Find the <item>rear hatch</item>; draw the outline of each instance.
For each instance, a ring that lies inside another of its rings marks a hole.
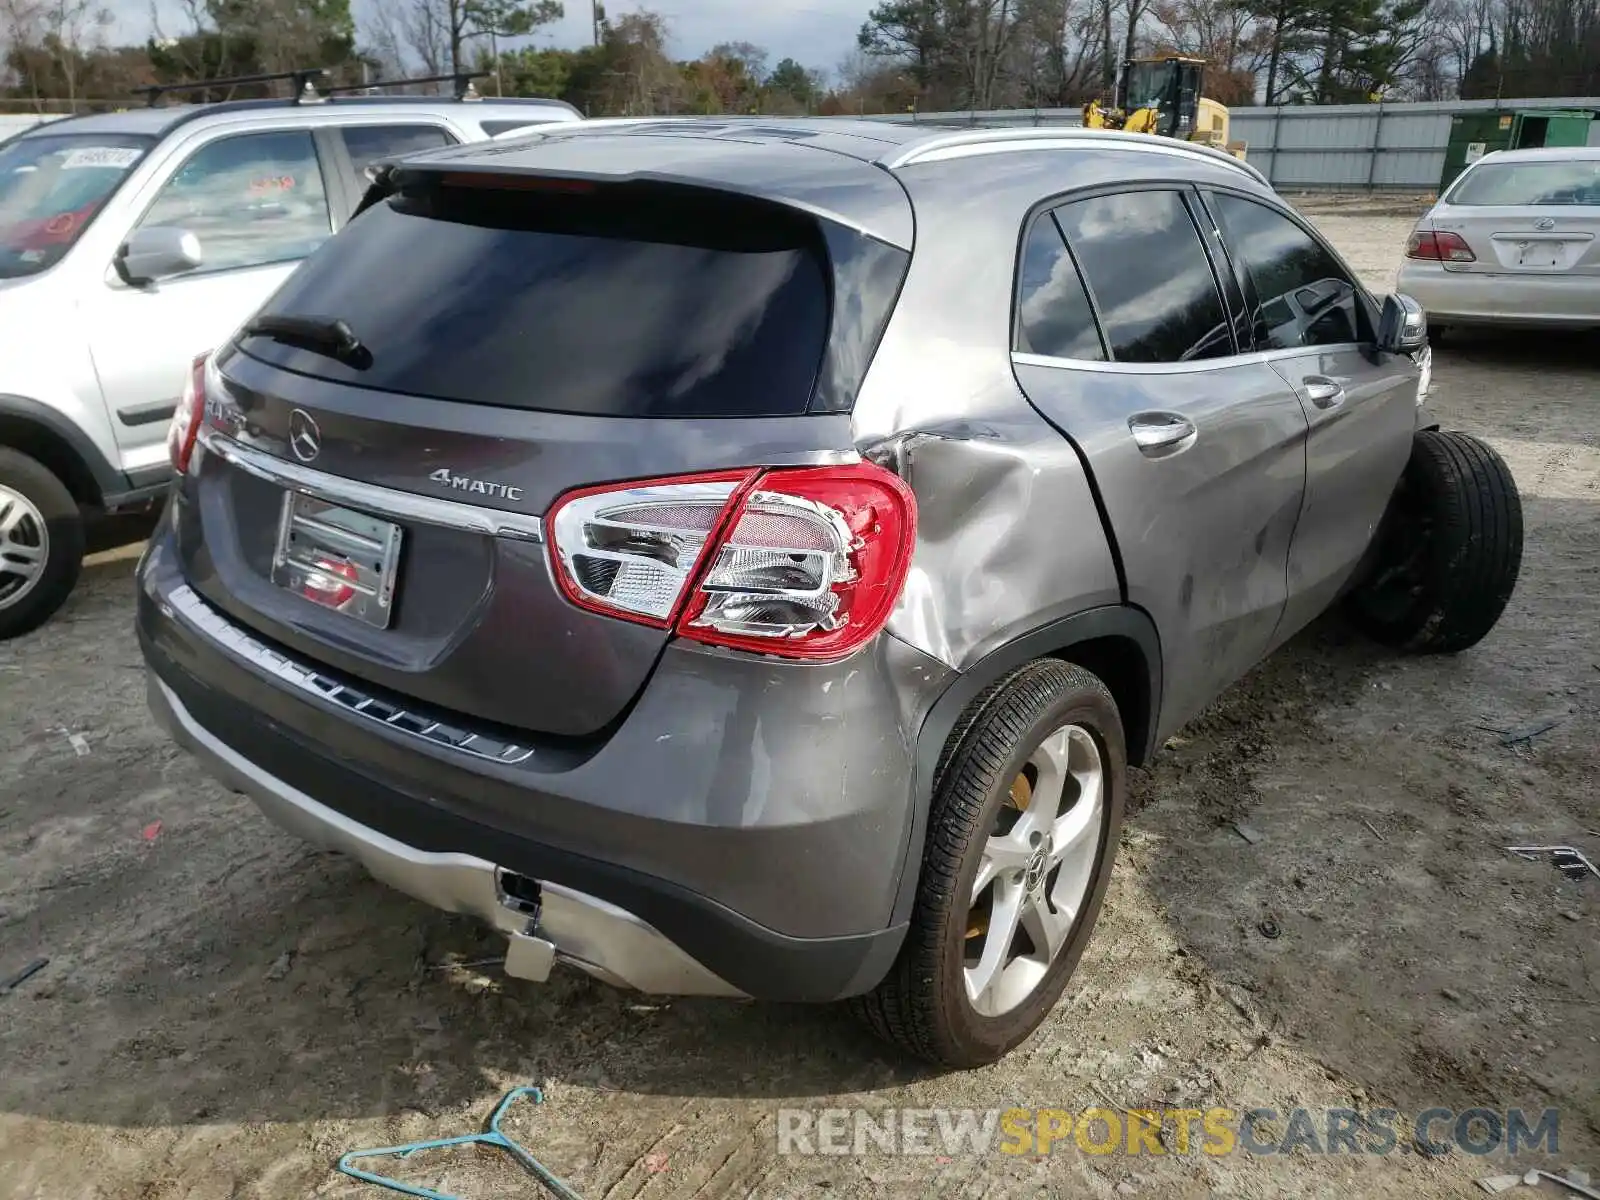
[[[1600,275],[1600,158],[1543,157],[1483,162],[1464,174],[1430,217],[1435,231],[1454,233],[1466,242],[1473,255],[1470,261],[1445,259],[1444,267],[1452,272],[1582,277]]]
[[[290,653],[373,689],[512,729],[581,738],[613,723],[646,682],[670,631],[586,610],[567,599],[552,572],[540,518],[563,493],[599,484],[825,461],[852,450],[848,412],[907,265],[907,251],[797,204],[663,179],[554,176],[529,167],[524,147],[517,170],[407,167],[393,187],[311,258],[217,358],[207,393],[207,426],[190,472],[179,544],[188,581],[209,603]],[[752,147],[749,153],[847,161],[879,198],[890,177],[856,161],[791,147]],[[682,138],[678,158],[693,166],[695,139]],[[314,476],[335,489],[298,488]]]

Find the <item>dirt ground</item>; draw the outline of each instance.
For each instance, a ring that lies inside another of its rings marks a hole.
[[[1474,1178],[1539,1165],[1600,1167],[1600,879],[1581,884],[1503,851],[1512,843],[1574,843],[1600,854],[1600,354],[1595,343],[1531,338],[1446,348],[1437,357],[1434,405],[1443,423],[1485,436],[1508,458],[1522,489],[1527,535],[1522,582],[1497,632],[1459,658],[1398,659],[1324,620],[1243,681],[1136,775],[1134,806],[1105,915],[1066,999],[1036,1038],[993,1069],[942,1076],[901,1063],[834,1010],[702,1001],[650,1004],[566,972],[544,987],[508,980],[482,961],[501,951],[470,922],[438,915],[279,833],[165,742],[148,719],[131,619],[133,548],[98,557],[62,618],[0,651],[0,976],[41,955],[50,965],[0,1002],[0,1195],[35,1200],[106,1196],[144,1200],[378,1195],[332,1171],[344,1150],[474,1131],[507,1086],[539,1083],[547,1102],[510,1123],[584,1197],[1399,1196],[1409,1200],[1475,1194]],[[1177,1105],[1560,1108],[1560,1152],[1550,1161],[1395,1153],[1387,1157],[1146,1155],[780,1157],[775,1136],[778,1109]],[[1388,289],[1415,206],[1368,199],[1305,203],[1375,288]],[[473,1152],[411,1161],[407,1178],[469,1197],[538,1195],[538,1185],[503,1161]]]

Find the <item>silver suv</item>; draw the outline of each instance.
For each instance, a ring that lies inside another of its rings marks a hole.
[[[557,960],[643,991],[852,1002],[876,1030],[914,1053],[957,1066],[992,1061],[1030,1034],[1059,998],[1094,926],[1118,843],[1128,771],[1219,692],[1343,596],[1361,625],[1394,646],[1455,652],[1485,636],[1509,599],[1521,559],[1520,501],[1502,460],[1472,437],[1437,432],[1425,418],[1426,324],[1412,301],[1371,298],[1333,251],[1245,164],[1197,146],[1141,135],[1062,131],[934,132],[890,124],[738,121],[582,126],[412,158],[382,172],[362,211],[194,373],[171,434],[178,482],[140,568],[138,625],[155,713],[178,740],[288,830],[359,859],[378,877],[441,909],[476,915],[507,935],[509,975],[543,980]]]
[[[412,150],[479,141],[522,125],[578,121],[577,111],[560,102],[476,102],[300,94],[300,100],[181,105],[156,104],[172,88],[153,90],[150,108],[72,118],[41,125],[0,145],[0,640],[27,631],[51,616],[77,582],[87,519],[159,498],[169,477],[166,431],[181,389],[182,363],[220,343],[278,287],[301,260],[342,226],[366,189],[365,169],[379,159]]]

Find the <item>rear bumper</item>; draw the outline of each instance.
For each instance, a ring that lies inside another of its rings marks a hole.
[[[1423,305],[1430,323],[1441,326],[1454,325],[1567,328],[1580,329],[1600,325],[1600,276],[1544,276],[1450,271],[1437,264],[1407,261],[1398,273],[1397,290],[1412,296]]]
[[[941,689],[948,676],[941,666],[888,637],[842,664],[796,667],[671,648],[637,702],[602,743],[536,745],[526,761],[490,761],[354,715],[333,701],[296,691],[181,616],[169,514],[152,541],[140,570],[138,625],[157,716],[222,779],[252,797],[275,822],[314,842],[347,851],[382,879],[440,908],[473,914],[509,934],[550,944],[513,943],[517,971],[537,977],[542,959],[566,957],[598,975],[649,990],[742,993],[763,999],[823,1001],[868,991],[888,971],[905,934],[892,919],[911,836],[914,736],[922,715],[907,697]],[[504,903],[501,872],[537,883],[543,904],[535,927]]]
[[[609,903],[550,882],[539,886],[535,902],[528,888],[508,885],[499,866],[462,852],[424,852],[364,825],[315,800],[243,757],[205,729],[167,686],[152,674],[147,682],[151,712],[176,742],[202,761],[212,774],[253,800],[272,822],[313,844],[352,856],[380,881],[440,910],[474,916],[508,936],[507,974],[543,982],[558,958],[614,984],[656,994],[737,995],[739,990],[699,964],[648,923]]]

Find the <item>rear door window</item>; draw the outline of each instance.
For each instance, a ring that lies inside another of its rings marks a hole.
[[[456,182],[382,200],[362,214],[292,277],[266,307],[266,312],[344,319],[371,356],[362,368],[257,335],[242,342],[246,352],[304,373],[382,390],[521,409],[621,416],[743,416],[800,414],[808,408],[827,344],[831,305],[828,261],[816,220],[792,209],[701,190],[632,184],[591,187],[514,176],[487,187],[482,176],[457,176]]]
[[[1055,215],[1091,290],[1113,360],[1121,362],[1178,363],[1230,355],[1236,350],[1211,265],[1183,195],[1177,191],[1151,190],[1100,196],[1063,205]]]
[[[1207,196],[1220,221],[1232,255],[1243,268],[1253,292],[1252,323],[1256,345],[1262,349],[1357,343],[1362,340],[1361,302],[1355,285],[1330,251],[1289,218],[1267,206],[1226,192]]]
[[[340,135],[357,175],[364,176],[368,167],[380,160],[456,144],[456,140],[440,127],[426,124],[411,125],[351,126],[341,128]]]

